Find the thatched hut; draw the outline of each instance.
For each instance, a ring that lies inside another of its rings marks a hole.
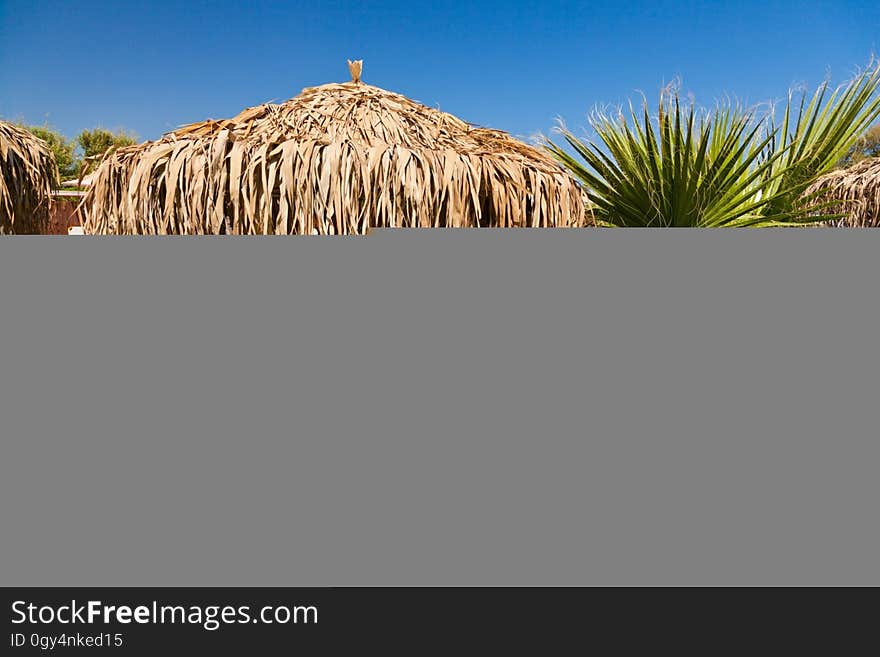
[[[588,222],[582,189],[548,155],[497,130],[478,128],[448,114],[360,81],[360,62],[350,63],[352,81],[309,88],[284,104],[267,104],[247,109],[231,120],[211,120],[183,127],[154,142],[120,149],[104,157],[84,203],[86,233],[105,234],[362,234],[375,227],[577,227]]]
[[[842,218],[832,220],[834,225],[850,227],[880,227],[880,156],[864,160],[848,168],[834,171],[818,179],[805,193],[815,205],[822,205],[820,212],[826,215],[846,215]]]
[[[58,175],[54,156],[46,143],[25,130],[12,124],[0,120],[0,234],[16,233],[20,234],[39,233],[48,222],[52,186]]]

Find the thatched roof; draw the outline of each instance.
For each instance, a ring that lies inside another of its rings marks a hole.
[[[820,212],[827,215],[846,215],[845,217],[834,221],[835,225],[854,227],[880,227],[880,158],[868,158],[848,168],[834,171],[822,177],[807,190],[806,194],[815,204],[827,204]]]
[[[355,62],[352,82],[309,88],[284,104],[267,104],[247,109],[231,120],[211,120],[183,127],[154,142],[118,149],[102,161],[85,203],[85,232],[117,234],[362,234],[375,227],[581,226],[587,223],[582,189],[548,155],[500,131],[474,127],[456,117],[362,82]]]
[[[46,143],[25,130],[7,122],[0,121],[0,233],[39,233],[48,221],[49,202],[53,183],[57,178],[57,170],[54,156]]]

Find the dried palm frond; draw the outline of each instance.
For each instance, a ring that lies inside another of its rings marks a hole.
[[[54,157],[47,144],[27,131],[10,123],[0,121],[0,234],[7,233],[29,234],[41,232],[48,222],[49,204],[53,182],[57,180],[58,175]]]
[[[154,142],[116,150],[103,160],[84,204],[85,232],[101,234],[362,234],[379,227],[578,227],[590,223],[581,186],[547,155],[501,131],[474,127],[451,115],[359,81],[361,62],[351,62],[354,81],[309,88],[283,104],[267,104],[247,109],[231,120],[211,120],[183,127]]]
[[[830,221],[832,225],[851,227],[880,227],[880,158],[868,158],[849,168],[834,171],[822,177],[806,190],[805,196],[818,207],[819,215],[841,215]]]

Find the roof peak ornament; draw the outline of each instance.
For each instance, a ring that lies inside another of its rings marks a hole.
[[[348,65],[350,73],[352,78],[352,82],[357,84],[361,84],[361,77],[363,66],[363,60],[348,60]]]

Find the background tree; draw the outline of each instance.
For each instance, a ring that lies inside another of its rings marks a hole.
[[[47,142],[55,157],[61,181],[68,179],[76,175],[79,167],[79,162],[75,155],[75,143],[47,125],[42,126],[22,126],[37,137]],[[55,184],[60,182],[55,180]]]
[[[880,123],[870,128],[859,138],[855,144],[841,161],[839,166],[848,167],[870,157],[880,157]]]
[[[83,158],[98,158],[102,156],[109,150],[121,147],[135,144],[136,140],[135,136],[126,132],[121,130],[114,132],[101,128],[96,128],[92,130],[84,130],[77,136],[76,141],[83,153]]]

